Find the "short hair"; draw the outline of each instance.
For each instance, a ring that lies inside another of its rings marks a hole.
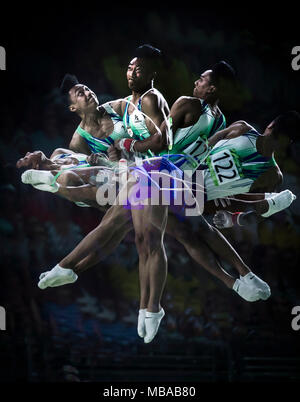
[[[150,59],[157,59],[161,57],[162,53],[158,48],[156,48],[149,44],[144,44],[135,49],[134,56],[136,57]]]
[[[234,84],[236,80],[236,75],[235,71],[232,66],[227,63],[226,61],[222,60],[221,60],[212,67],[211,80],[211,81],[218,89],[218,86],[222,85],[222,81],[230,84]]]
[[[151,69],[152,67],[154,71],[159,71],[161,67],[162,59],[162,51],[157,48],[156,48],[149,44],[144,44],[135,49],[135,50],[132,57],[136,57],[141,58],[147,60],[151,65]]]
[[[79,84],[79,82],[76,76],[68,73],[64,77],[60,87],[60,91],[62,98],[63,103],[67,106],[71,105],[70,104],[70,100],[69,93],[70,89],[74,87],[75,85]]]
[[[300,138],[300,114],[296,111],[292,110],[283,113],[275,118],[274,122],[273,131],[274,135],[281,133],[287,135],[290,139],[295,140],[299,138]]]

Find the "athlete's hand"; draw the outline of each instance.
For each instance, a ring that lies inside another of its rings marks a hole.
[[[213,218],[213,222],[216,227],[220,229],[227,228],[234,226],[233,220],[232,218],[233,214],[227,211],[222,210],[220,210],[216,212]]]
[[[107,152],[109,157],[109,160],[113,162],[118,161],[121,157],[121,151],[118,149],[113,145],[112,145],[108,148]]]
[[[116,149],[121,151],[122,149],[119,144],[121,140],[117,140],[114,142],[114,146]]]
[[[94,153],[90,154],[87,158],[87,162],[92,166],[97,166],[101,165],[101,161],[106,157],[107,159],[107,156],[101,152],[99,153]]]

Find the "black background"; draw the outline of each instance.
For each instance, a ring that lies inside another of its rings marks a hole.
[[[158,86],[164,94],[170,105],[180,95],[189,95],[193,87],[193,80],[218,59],[228,60],[236,69],[245,93],[234,108],[227,104],[223,108],[229,123],[237,119],[246,119],[260,129],[279,113],[290,109],[299,110],[300,71],[293,71],[291,67],[291,51],[294,46],[300,46],[300,35],[296,8],[278,3],[272,7],[251,3],[236,5],[227,2],[220,5],[216,3],[207,4],[186,2],[179,5],[167,3],[157,5],[130,2],[119,4],[115,2],[102,4],[84,3],[60,4],[39,2],[34,5],[21,6],[14,4],[1,13],[0,45],[6,47],[7,71],[0,71],[0,111],[1,127],[7,127],[7,118],[12,123],[11,130],[6,131],[2,141],[12,144],[17,128],[26,126],[29,120],[28,105],[34,106],[36,115],[35,128],[41,126],[44,112],[52,101],[50,93],[60,82],[66,72],[76,73],[81,81],[93,88],[97,94],[109,94],[114,98],[127,95],[126,89],[125,72],[129,58],[135,47],[143,43],[150,43],[162,50],[166,57],[166,68],[170,67],[173,60],[182,61],[185,67],[181,71],[178,64],[162,79],[158,79]],[[25,345],[19,343],[11,359],[8,353],[2,362],[10,367],[8,362],[15,358],[15,366],[19,368],[16,375],[8,370],[1,378],[6,382],[30,382],[28,363],[21,355]],[[117,67],[123,69],[124,80],[116,87],[105,73],[102,60],[116,56]],[[296,300],[299,300],[299,287],[294,264],[299,254],[293,249],[291,259],[294,263],[289,271],[289,261],[282,269],[288,271],[296,293]],[[2,177],[2,183],[17,183],[19,176],[4,160],[1,166],[6,169]],[[291,335],[291,346],[286,352],[286,356],[293,356],[292,347],[299,354],[299,333]],[[2,351],[7,343],[14,348],[15,335],[9,328],[7,337],[1,344]],[[191,28],[201,36],[203,41],[192,41]],[[261,339],[260,357],[267,344],[263,335],[257,334]],[[63,117],[62,121],[71,121],[76,128],[74,116]],[[285,325],[289,325],[288,309],[293,306],[287,305]],[[61,355],[59,364],[67,364],[69,360]],[[93,271],[86,276],[86,281],[93,281]],[[1,269],[1,278],[5,278],[6,264]],[[0,304],[6,306],[6,297],[2,295]],[[286,344],[278,344],[278,350],[284,351]],[[184,343],[182,343],[180,355],[184,354]],[[38,273],[34,272],[31,277],[35,281]],[[152,352],[160,358],[155,347]],[[13,286],[9,290],[13,295],[15,291]],[[294,222],[298,225],[299,221],[296,215]],[[282,158],[292,158],[288,153]],[[42,303],[37,294],[37,304]],[[284,374],[278,381],[286,380]],[[180,360],[177,369],[182,369]],[[98,215],[94,213],[93,218],[98,219]],[[45,376],[41,381],[49,381]],[[69,208],[66,202],[64,208]]]

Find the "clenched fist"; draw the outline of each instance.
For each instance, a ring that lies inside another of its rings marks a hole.
[[[114,145],[112,145],[108,148],[107,152],[109,157],[109,160],[113,162],[118,161],[121,157],[121,151],[117,149]]]
[[[213,222],[214,224],[218,229],[229,228],[233,226],[234,226],[233,219],[232,220],[233,214],[234,213],[227,212],[229,211],[220,210],[216,212],[213,218]]]

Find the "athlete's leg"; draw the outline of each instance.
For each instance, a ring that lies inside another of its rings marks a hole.
[[[29,169],[24,172],[21,177],[22,182],[26,184],[30,184],[34,187],[38,189],[44,191],[53,192],[58,192],[60,182],[64,182],[64,185],[69,185],[76,182],[76,185],[80,185],[83,183],[96,185],[97,175],[102,169],[106,172],[105,168],[94,167],[84,168],[77,167],[73,167],[66,169],[61,170],[61,167],[56,167],[49,170],[43,170]],[[72,178],[71,179],[71,183],[68,183],[68,179]],[[74,180],[74,176],[78,176],[76,180]]]
[[[80,274],[89,268],[95,265],[109,256],[117,247],[122,241],[125,237],[128,232],[133,229],[131,218],[130,218],[127,223],[120,227],[119,227],[118,231],[112,231],[112,236],[109,241],[104,243],[104,238],[101,244],[101,231],[99,231],[98,236],[99,242],[97,245],[97,249],[90,252],[86,257],[81,260],[75,265],[74,270],[77,274]],[[102,253],[99,253],[98,248],[102,249]]]
[[[160,303],[167,276],[167,259],[164,247],[163,240],[167,218],[167,206],[144,206],[144,210],[132,210],[132,215],[135,232],[136,245],[139,256],[140,295],[140,307],[138,319],[138,332],[139,336],[143,337],[145,343],[151,342],[157,333],[161,320],[165,314],[163,309]],[[159,221],[158,226],[155,221]]]
[[[74,171],[70,170],[66,170],[57,178],[56,182],[62,186],[65,187],[70,186],[74,187],[73,186],[77,187],[85,184],[85,183],[79,175]],[[60,195],[59,190],[58,193]]]
[[[167,206],[144,206],[144,210],[132,210],[132,218],[135,231],[135,237],[136,245],[139,257],[140,291],[141,291],[140,308],[146,309],[151,312],[158,312],[161,308],[160,301],[165,283],[167,272],[167,260],[163,240],[167,218]],[[159,226],[154,225],[152,219],[153,215],[160,222]]]
[[[100,224],[83,239],[70,254],[60,261],[59,266],[72,269],[77,273],[82,272],[91,266],[97,263],[111,253],[123,239],[128,232],[132,229],[131,212],[122,206],[112,206],[104,216]]]
[[[84,185],[76,186],[65,186],[67,187],[60,186],[57,191],[56,194],[61,196],[66,199],[72,202],[83,202],[88,204],[96,208],[101,209],[99,205],[96,201],[96,197],[97,189],[95,186],[88,184],[82,184]]]
[[[188,220],[184,221],[177,219],[173,214],[168,220],[167,233],[175,237],[178,241],[182,243],[188,252],[194,260],[215,276],[221,280],[230,288],[231,288],[247,301],[255,301],[261,298],[266,300],[270,295],[270,290],[268,285],[253,274],[233,248],[224,237],[218,238],[216,242],[220,246],[215,248],[215,244],[211,244],[216,235],[209,230],[213,229],[202,217],[201,232],[191,235],[190,226]],[[235,279],[224,271],[220,263],[220,259],[226,260],[234,267],[241,265],[242,269],[246,271],[245,275],[239,274],[246,280],[239,279]],[[249,274],[252,280],[255,276],[255,284],[248,282]]]
[[[66,283],[71,283],[77,280],[76,267],[79,271],[83,271],[86,263],[88,267],[99,261],[105,252],[105,246],[112,240],[112,248],[116,247],[125,235],[129,229],[126,229],[126,225],[131,217],[131,213],[130,209],[125,209],[120,200],[127,197],[130,186],[134,185],[136,180],[127,180],[127,186],[124,186],[120,192],[114,205],[106,213],[100,225],[86,236],[73,251],[51,270],[51,271],[41,274],[38,285],[42,290],[47,287],[60,286]],[[73,187],[66,188],[60,187],[64,191],[63,195],[67,196],[66,191],[71,191],[75,193],[80,193],[79,201],[82,201],[82,191],[86,191],[95,198],[96,187],[88,185],[87,186]],[[102,246],[100,249],[99,242]]]
[[[250,194],[245,194],[227,198],[222,200],[215,200],[209,201],[205,203],[204,214],[212,214],[219,210],[226,210],[231,212],[235,212],[237,211],[242,212],[246,211],[250,209],[255,210],[258,214],[262,214],[268,211],[269,205],[266,199],[264,193],[260,194]]]
[[[199,240],[204,242],[209,245],[212,251],[222,259],[230,264],[234,268],[236,269],[241,276],[243,276],[249,273],[250,269],[242,259],[236,251],[219,230],[214,227],[207,222],[203,217],[199,218],[200,225],[200,229],[197,234]]]
[[[175,215],[169,213],[166,229],[167,234],[173,237],[183,245],[190,256],[200,265],[223,282],[227,287],[232,288],[235,281],[235,279],[225,271],[222,269],[220,262],[215,254],[207,244],[203,240],[198,238],[193,235],[191,237],[191,228],[187,221],[183,221],[178,219]]]

